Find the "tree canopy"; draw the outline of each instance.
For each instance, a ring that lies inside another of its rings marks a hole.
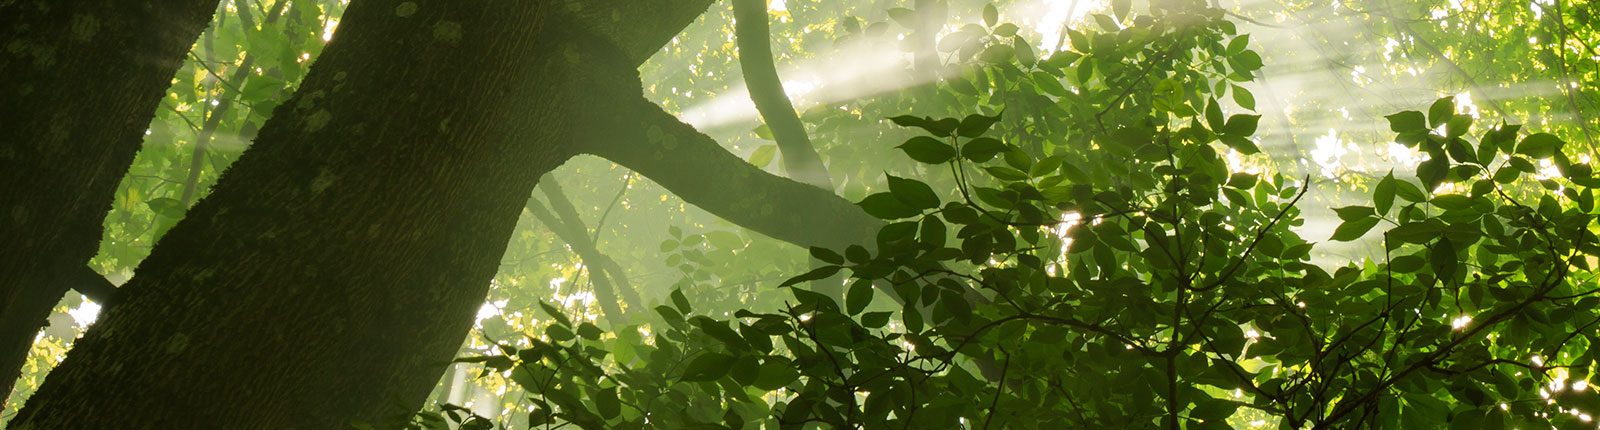
[[[222,426],[452,429],[619,428],[1594,428],[1600,390],[1588,384],[1600,355],[1600,233],[1592,188],[1600,119],[1600,40],[1590,1],[1265,2],[1014,0],[711,0],[562,2],[223,0],[134,8],[118,4],[0,4],[0,94],[7,131],[0,135],[0,242],[0,366],[15,382],[0,417],[11,428]]]

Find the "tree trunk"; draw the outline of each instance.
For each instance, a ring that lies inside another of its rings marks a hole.
[[[523,205],[539,177],[570,156],[565,144],[574,129],[572,109],[602,109],[590,101],[639,95],[636,52],[650,52],[670,39],[661,22],[681,28],[709,4],[706,0],[660,2],[602,10],[599,2],[573,8],[567,4],[373,0],[354,3],[343,17],[340,30],[294,96],[279,108],[249,151],[222,176],[211,195],[199,202],[159,243],[128,284],[11,425],[16,429],[106,428],[344,428],[355,422],[391,427],[417,410],[454,354],[484,296]],[[636,31],[599,36],[588,31],[590,15]]]
[[[190,0],[157,2],[99,1],[38,1],[0,2],[0,96],[0,188],[0,277],[0,400],[10,392],[38,330],[67,289],[77,286],[88,296],[104,294],[110,285],[84,265],[98,251],[103,219],[112,204],[117,185],[132,162],[154,112],[191,45],[213,15],[218,0]]]
[[[574,100],[576,74],[570,24],[535,4],[412,0],[354,2],[343,17],[341,29],[295,95],[277,110],[250,150],[221,177],[213,194],[200,202],[160,242],[106,311],[12,423],[13,428],[341,428],[360,422],[390,427],[411,414],[429,393],[473,321],[522,206],[538,178],[569,156],[561,143],[569,132],[558,109]]]

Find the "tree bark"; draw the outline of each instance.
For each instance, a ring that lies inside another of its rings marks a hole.
[[[110,284],[83,277],[95,273],[84,265],[98,252],[103,220],[113,201],[115,190],[138,150],[144,132],[182,59],[213,14],[218,0],[191,0],[158,2],[96,1],[58,2],[41,0],[0,3],[0,77],[0,168],[0,214],[0,306],[0,400],[10,392],[35,336],[56,303],[75,284],[104,288]]]
[[[10,425],[19,429],[97,428],[343,428],[357,422],[392,427],[416,410],[450,361],[485,294],[521,208],[539,177],[569,157],[562,143],[570,130],[559,109],[578,100],[578,91],[602,91],[594,80],[616,78],[593,71],[607,61],[572,43],[585,40],[570,29],[571,22],[538,4],[411,0],[354,2],[343,17],[341,29],[294,96],[277,110],[252,147],[160,242],[101,317]]]

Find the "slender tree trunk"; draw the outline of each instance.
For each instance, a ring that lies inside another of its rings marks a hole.
[[[798,117],[777,73],[770,45],[770,34],[766,0],[733,0],[736,19],[736,32],[740,65],[743,72],[747,90],[762,119],[771,131],[780,153],[783,165],[790,178],[828,190],[834,189],[821,159],[809,138],[803,123]]]
[[[736,17],[736,32],[741,69],[744,75],[747,90],[762,119],[772,133],[788,177],[832,192],[833,186],[825,166],[810,139],[803,123],[798,116],[777,72],[771,49],[768,5],[766,0],[733,0],[733,6]],[[835,275],[809,282],[813,291],[832,297],[843,299],[843,275]],[[810,262],[813,268],[826,264],[813,258]]]
[[[151,118],[184,56],[212,16],[218,0],[138,2],[108,0],[60,2],[43,0],[0,2],[0,84],[0,332],[0,401],[10,392],[34,338],[52,308],[69,288],[77,287],[88,296],[104,296],[111,286],[85,265],[97,252],[104,218],[112,203],[117,185],[132,162]]]

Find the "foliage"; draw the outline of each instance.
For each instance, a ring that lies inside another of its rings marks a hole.
[[[1384,258],[1330,269],[1309,263],[1316,244],[1295,232],[1308,181],[1237,171],[1228,158],[1256,153],[1256,114],[1228,114],[1219,96],[1248,109],[1253,98],[1239,85],[1263,64],[1218,10],[1193,7],[1154,8],[1149,15],[1096,15],[1103,33],[1070,33],[1073,49],[1041,59],[1026,58],[991,33],[981,56],[989,72],[1055,96],[1056,104],[1011,100],[999,111],[956,118],[896,116],[892,122],[921,132],[897,147],[911,160],[949,170],[954,196],[919,179],[887,175],[887,189],[861,199],[862,209],[887,221],[872,249],[810,250],[825,265],[786,282],[795,299],[778,312],[738,311],[731,320],[695,310],[680,294],[654,311],[662,318],[642,336],[631,326],[608,333],[562,316],[526,348],[499,344],[501,353],[465,358],[510,375],[536,405],[528,425],[574,424],[584,428],[741,428],[762,423],[785,428],[819,424],[840,428],[1115,428],[1148,427],[1224,428],[1260,419],[1285,427],[1478,428],[1583,426],[1569,410],[1595,411],[1600,394],[1565,382],[1585,380],[1596,357],[1593,305],[1600,303],[1592,277],[1578,277],[1594,264],[1592,170],[1566,157],[1561,138],[1501,124],[1469,138],[1474,121],[1444,97],[1422,112],[1406,111],[1387,117],[1396,140],[1427,155],[1414,173],[1388,174],[1375,184],[1369,205],[1342,206],[1332,241],[1353,241],[1383,223]],[[842,302],[799,287],[841,271],[851,278]],[[1535,162],[1550,162],[1560,174],[1541,176]]]

